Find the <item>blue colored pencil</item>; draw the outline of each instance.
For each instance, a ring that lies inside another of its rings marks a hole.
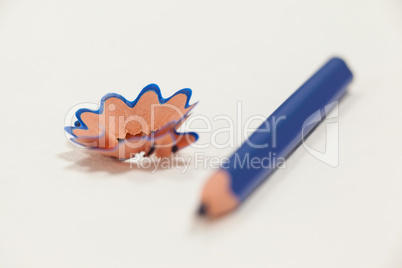
[[[339,100],[346,92],[347,85],[351,82],[353,75],[343,60],[339,58],[332,58],[296,91],[277,109],[267,119],[242,145],[211,177],[207,182],[202,192],[199,214],[214,218],[230,212],[241,204],[277,167],[274,163],[278,163],[281,159],[285,159],[300,145],[303,138],[311,132],[320,121],[305,125],[307,119],[318,111],[324,115],[331,109],[331,104]],[[271,157],[271,165],[263,165],[261,161],[268,156]]]

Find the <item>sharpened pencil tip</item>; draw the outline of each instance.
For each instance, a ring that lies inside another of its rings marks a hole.
[[[200,215],[201,216],[205,216],[207,211],[207,208],[205,204],[201,204],[197,212],[199,216]]]

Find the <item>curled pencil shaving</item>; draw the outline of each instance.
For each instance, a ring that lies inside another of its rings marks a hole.
[[[145,157],[154,154],[158,157],[167,157],[194,142],[198,139],[198,135],[193,132],[180,133],[176,131],[182,123],[188,118],[190,110],[196,105],[188,105],[191,94],[191,89],[183,89],[166,99],[162,98],[159,87],[153,83],[144,88],[139,95],[134,101],[129,101],[120,95],[112,93],[105,95],[100,102],[100,108],[95,111],[87,109],[81,109],[76,112],[77,121],[75,122],[75,126],[65,128],[66,131],[73,136],[72,141],[83,147],[101,154],[120,159],[127,159],[140,152],[145,152]]]

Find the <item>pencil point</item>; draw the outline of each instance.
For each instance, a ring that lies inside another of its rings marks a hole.
[[[206,205],[205,204],[201,204],[198,210],[198,215],[202,216],[206,215],[207,209]]]

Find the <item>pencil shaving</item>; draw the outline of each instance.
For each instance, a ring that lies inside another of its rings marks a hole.
[[[191,94],[191,89],[183,89],[177,92],[167,99],[163,99],[158,85],[152,84],[144,88],[134,101],[128,101],[123,96],[112,93],[106,95],[101,99],[99,110],[79,109],[76,113],[77,120],[73,126],[64,128],[72,137],[72,141],[82,147],[96,152],[100,154],[123,160],[133,157],[138,153],[145,152],[145,156],[154,155],[158,157],[167,157],[189,145],[198,139],[198,135],[192,132],[180,133],[176,131],[180,126],[188,117],[191,110],[196,104],[189,105]]]

